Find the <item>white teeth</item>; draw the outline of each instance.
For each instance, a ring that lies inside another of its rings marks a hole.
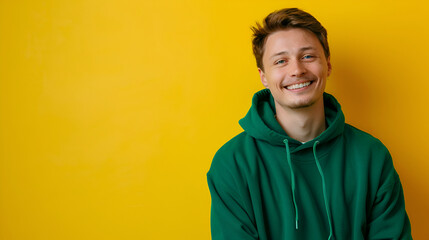
[[[287,89],[292,90],[305,87],[309,85],[310,85],[311,82],[304,82],[306,83],[302,83],[291,85],[286,87]]]

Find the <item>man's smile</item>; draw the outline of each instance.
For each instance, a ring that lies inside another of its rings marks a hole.
[[[285,88],[289,90],[294,90],[303,88],[308,86],[314,82],[312,81],[306,81],[308,82],[299,83],[286,86]]]

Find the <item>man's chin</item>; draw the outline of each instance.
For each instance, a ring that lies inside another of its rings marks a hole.
[[[296,109],[296,110],[309,108],[314,106],[315,105],[320,105],[317,103],[322,102],[322,106],[323,104],[323,95],[319,96],[302,96],[295,98],[287,99],[290,101],[284,101],[284,107],[291,109]]]
[[[283,104],[282,103],[283,107],[285,107],[291,109],[297,109],[295,110],[301,109],[308,108],[314,105],[316,101],[313,99],[298,99],[295,101],[287,102]]]
[[[297,109],[295,110],[301,109],[308,108],[314,105],[315,102],[309,101],[310,102],[305,102],[292,104],[288,106],[291,109]]]
[[[284,98],[280,98],[279,101],[276,101],[278,105],[280,105],[282,108],[294,110],[302,110],[310,108],[314,106],[318,102],[323,98],[316,98],[313,96],[301,96],[299,97],[290,98],[288,99]]]

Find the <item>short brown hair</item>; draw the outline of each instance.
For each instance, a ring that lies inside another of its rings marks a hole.
[[[329,47],[327,39],[327,32],[320,22],[310,14],[297,8],[286,8],[270,13],[264,20],[262,26],[258,23],[256,23],[256,27],[251,27],[253,33],[252,46],[254,55],[256,59],[257,67],[264,71],[262,59],[265,49],[265,43],[269,35],[277,31],[289,28],[301,28],[309,30],[315,34],[319,40],[324,50],[325,56],[327,59],[330,55]]]

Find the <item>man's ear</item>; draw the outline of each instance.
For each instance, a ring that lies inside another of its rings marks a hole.
[[[265,76],[265,75],[262,69],[258,68],[258,70],[260,77],[261,81],[265,88],[268,88],[268,84],[266,79]]]
[[[327,59],[327,61],[328,71],[327,76],[330,76],[332,70],[332,66],[330,62],[330,55]]]

